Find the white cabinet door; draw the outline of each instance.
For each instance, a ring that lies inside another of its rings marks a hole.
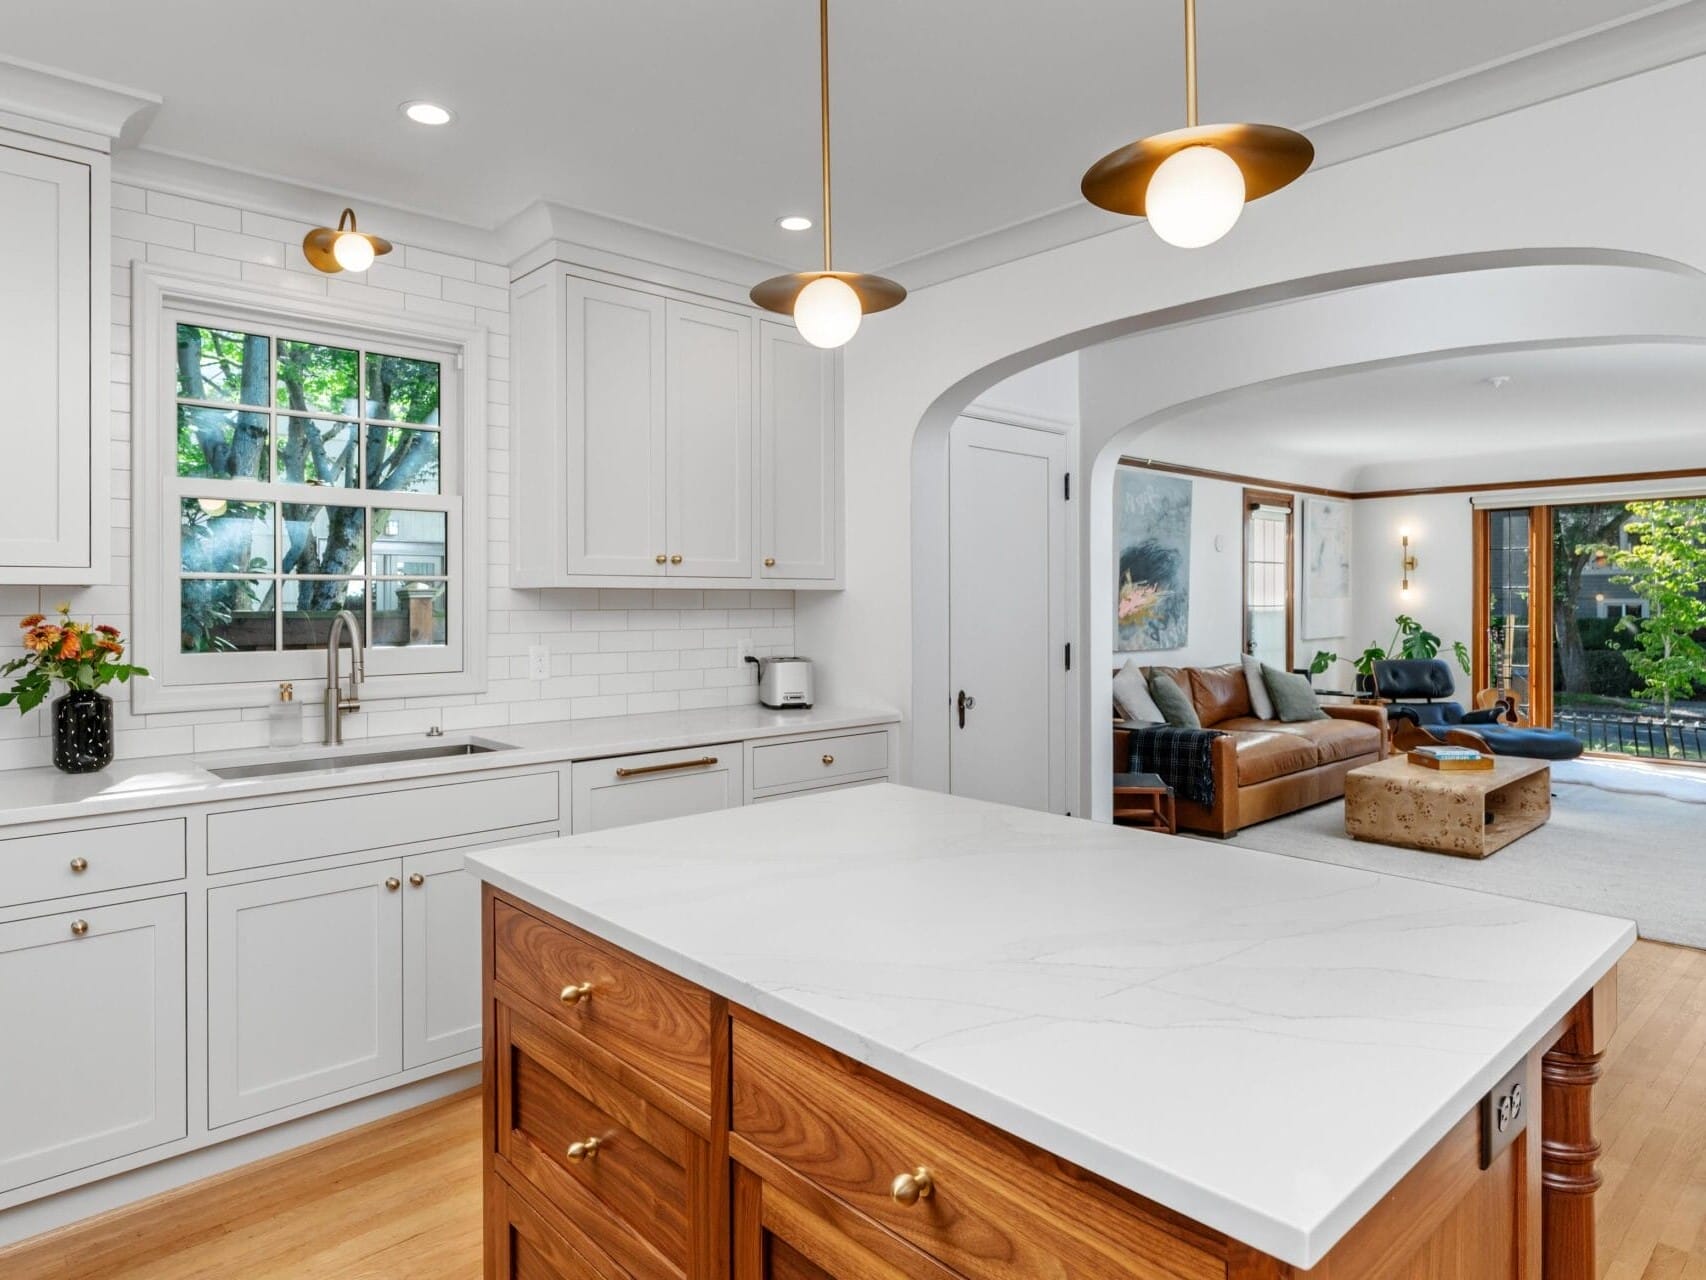
[[[216,1127],[392,1074],[401,1069],[401,866],[396,860],[211,889],[208,893],[208,1125]]]
[[[750,577],[752,566],[752,407],[751,318],[709,307],[671,301],[667,305],[667,513],[669,575],[689,577]]]
[[[736,742],[703,747],[574,763],[571,768],[571,831],[576,834],[740,806],[743,801],[743,744]]]
[[[0,1193],[186,1136],[185,899],[178,895],[0,924],[0,1133]]]
[[[666,378],[665,303],[662,297],[565,276],[565,449],[562,461],[567,574],[662,576],[668,549],[665,516]]]
[[[465,850],[444,850],[403,859],[403,1066],[407,1069],[481,1047],[480,881],[463,869]]]
[[[759,493],[760,497],[759,575],[764,578],[833,579],[837,571],[839,487],[839,429],[835,403],[833,356],[806,343],[791,326],[760,321]]]
[[[29,144],[20,135],[5,135],[22,145],[0,145],[0,341],[0,387],[5,387],[5,460],[0,469],[0,582],[88,582],[96,560],[91,534],[93,461],[106,468],[107,458],[92,459],[91,165],[52,152],[53,144]],[[99,288],[109,287],[104,264]]]

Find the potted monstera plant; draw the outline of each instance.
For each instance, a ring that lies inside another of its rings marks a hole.
[[[1438,656],[1442,644],[1441,638],[1408,615],[1399,615],[1395,620],[1395,631],[1389,644],[1383,647],[1371,642],[1361,653],[1350,659],[1357,674],[1356,687],[1358,694],[1373,693],[1373,668],[1375,662],[1390,659],[1431,659]],[[1323,674],[1340,656],[1329,651],[1317,651],[1309,668],[1311,676]],[[1465,675],[1472,674],[1471,652],[1463,641],[1455,641],[1452,646],[1453,656]]]
[[[15,705],[25,714],[42,703],[59,683],[67,690],[51,702],[54,765],[67,773],[95,772],[106,767],[113,758],[112,702],[98,690],[112,681],[126,682],[134,676],[147,676],[146,669],[123,662],[125,647],[118,628],[73,621],[68,604],[57,605],[55,620],[36,613],[21,619],[22,645],[27,653],[0,666],[0,676],[17,676],[11,689],[0,693],[0,707]]]

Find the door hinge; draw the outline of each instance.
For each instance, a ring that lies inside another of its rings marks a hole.
[[[1064,498],[1067,502],[1071,500],[1071,475],[1068,471],[1064,476]]]
[[[1072,657],[1071,642],[1065,643],[1065,669],[1070,672],[1072,664]]]

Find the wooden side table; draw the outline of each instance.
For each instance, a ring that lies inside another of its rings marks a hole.
[[[1113,775],[1113,820],[1115,824],[1172,834],[1177,834],[1174,790],[1157,775],[1150,773],[1125,773]]]

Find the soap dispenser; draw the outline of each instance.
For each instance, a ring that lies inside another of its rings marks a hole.
[[[269,709],[269,743],[274,748],[301,745],[303,732],[301,712],[294,701],[293,682],[284,682],[279,685],[278,699]]]

